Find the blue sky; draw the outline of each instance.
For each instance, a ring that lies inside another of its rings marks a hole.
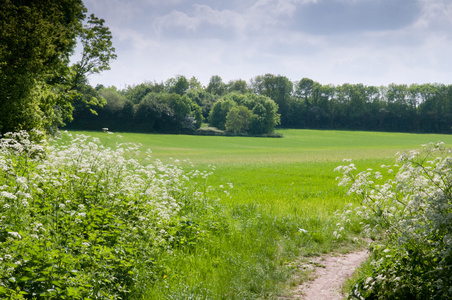
[[[212,75],[220,75],[225,82],[236,79],[249,80],[255,76],[269,73],[285,76],[294,81],[307,77],[324,84],[362,83],[369,85],[386,85],[390,83],[450,83],[452,76],[452,1],[446,0],[216,0],[83,0],[89,12],[105,20],[113,35],[113,42],[118,57],[111,65],[111,70],[90,77],[91,84],[115,85],[119,88],[148,81],[160,82],[177,75],[194,76],[206,85]]]

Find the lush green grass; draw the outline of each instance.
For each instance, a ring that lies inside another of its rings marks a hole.
[[[384,163],[392,162],[397,152],[409,149],[417,148],[426,143],[442,141],[452,146],[452,136],[446,135],[340,131],[294,130],[278,130],[285,138],[260,138],[147,134],[125,133],[121,135],[124,142],[142,143],[142,150],[151,149],[153,158],[168,162],[189,159],[198,169],[208,169],[209,164],[215,166],[214,174],[208,183],[216,187],[231,182],[234,187],[230,192],[231,197],[227,203],[238,204],[255,203],[272,213],[293,214],[297,215],[311,211],[327,215],[341,207],[350,199],[344,199],[344,190],[337,187],[335,179],[338,174],[332,171],[341,164],[344,158],[351,159],[363,169],[376,167]],[[114,145],[117,135],[110,135],[100,132],[79,132],[98,137],[108,145]]]
[[[345,194],[345,189],[337,186],[335,168],[342,163],[343,158],[353,159],[359,169],[373,168],[393,162],[396,153],[408,149],[418,148],[421,144],[440,141],[452,146],[452,137],[447,135],[430,135],[391,133],[299,130],[280,130],[285,138],[259,138],[144,134],[122,133],[122,142],[142,143],[142,150],[151,149],[153,158],[169,163],[179,159],[182,165],[188,167],[187,158],[200,170],[209,170],[214,166],[213,175],[208,178],[207,184],[213,187],[213,194],[220,199],[219,204],[223,211],[208,221],[203,217],[196,222],[219,222],[220,231],[201,244],[192,252],[178,251],[163,253],[159,260],[165,272],[165,278],[155,284],[146,297],[158,299],[164,296],[170,299],[187,298],[198,299],[221,298],[230,299],[271,298],[278,294],[278,284],[288,283],[292,270],[288,265],[299,255],[314,255],[352,246],[351,239],[335,240],[333,234],[336,229],[333,213],[354,200]],[[72,132],[97,136],[108,146],[114,146],[118,137],[100,132]],[[347,232],[351,238],[359,229],[351,225]],[[228,183],[234,187],[229,189]]]
[[[154,157],[166,161],[173,157],[181,160],[189,159],[197,165],[204,164],[226,165],[237,164],[246,164],[312,162],[339,162],[344,158],[361,159],[392,158],[395,153],[402,150],[416,148],[425,143],[442,141],[452,146],[452,136],[447,135],[368,132],[306,130],[293,130],[289,129],[277,131],[283,134],[285,138],[267,138],[177,135],[145,134],[127,133],[121,134],[124,142],[142,143],[144,148],[151,148]],[[107,134],[100,132],[81,132],[102,138],[107,138]]]

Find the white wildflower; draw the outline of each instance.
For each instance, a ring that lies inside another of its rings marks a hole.
[[[3,190],[0,194],[0,196],[13,200],[17,199],[17,196],[12,193],[4,191]]]
[[[8,234],[9,234],[16,238],[22,239],[21,235],[17,232],[8,232]]]

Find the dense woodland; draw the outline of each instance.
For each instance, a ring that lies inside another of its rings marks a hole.
[[[436,84],[391,84],[387,86],[369,86],[361,84],[324,85],[307,78],[292,83],[286,76],[267,74],[257,76],[248,82],[240,79],[226,83],[218,76],[212,76],[208,85],[204,87],[195,77],[188,79],[181,75],[161,83],[146,82],[120,90],[114,87],[106,87],[99,85],[95,88],[85,84],[79,88],[80,97],[74,103],[74,120],[67,128],[98,130],[105,127],[115,131],[166,132],[192,132],[200,127],[203,121],[219,129],[239,133],[261,134],[272,132],[274,127],[278,125],[284,128],[333,129],[439,133],[450,133],[452,129],[452,85]],[[89,106],[90,98],[100,100],[93,103],[103,103],[103,107]],[[229,126],[226,126],[226,119],[231,109]],[[256,101],[262,103],[256,107]],[[231,121],[235,115],[235,122]]]

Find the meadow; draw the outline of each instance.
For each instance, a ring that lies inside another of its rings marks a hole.
[[[447,135],[301,130],[278,130],[285,138],[263,138],[203,136],[89,132],[71,131],[72,135],[88,135],[98,139],[82,138],[77,146],[68,146],[72,139],[65,137],[51,144],[59,160],[65,161],[64,171],[48,171],[56,176],[64,175],[68,188],[63,184],[59,193],[43,189],[48,183],[38,183],[36,195],[43,195],[53,203],[46,211],[54,211],[54,218],[45,217],[52,230],[48,230],[46,237],[59,245],[51,253],[66,253],[52,256],[58,262],[61,278],[54,272],[42,271],[37,262],[33,271],[23,266],[30,261],[30,254],[9,258],[11,265],[0,270],[2,284],[8,281],[8,288],[0,288],[0,293],[20,298],[21,292],[48,297],[63,294],[68,298],[193,299],[273,299],[287,292],[305,277],[304,270],[296,266],[311,256],[334,251],[345,251],[362,246],[357,238],[361,230],[358,219],[352,220],[338,236],[336,211],[340,211],[349,203],[358,201],[346,194],[347,189],[338,185],[336,167],[343,164],[343,159],[352,159],[359,171],[394,162],[396,152],[417,148],[426,143],[442,141],[448,146],[452,146],[452,137]],[[62,219],[70,223],[77,208],[98,210],[90,220],[115,220],[116,228],[103,221],[101,226],[83,220],[91,211],[84,209],[74,221],[87,233],[80,238],[74,228],[74,233],[60,233],[58,222]],[[10,243],[7,249],[24,251],[26,229],[12,231],[13,225],[1,229],[10,234],[0,235],[0,242]],[[15,205],[20,209],[26,206],[17,202],[12,190],[3,190],[1,199],[3,208]],[[66,175],[78,168],[74,164],[87,160],[91,168],[82,176]],[[69,212],[60,201],[72,197],[82,200]],[[18,222],[18,215],[26,213],[21,212],[2,217],[22,228],[27,227],[24,221]],[[19,168],[23,179],[29,170],[46,169],[22,160],[27,172]],[[86,150],[86,155],[71,159],[78,146]],[[111,147],[117,154],[100,155],[102,147]],[[81,264],[67,254],[83,256],[87,263]],[[165,200],[142,203],[142,198],[147,196]],[[34,286],[31,277],[35,272],[39,278],[40,286]],[[16,190],[31,189],[32,184],[20,184]],[[103,168],[111,161],[126,166]],[[44,215],[40,210],[30,209],[30,216]],[[64,264],[79,271],[61,272]],[[151,189],[144,183],[150,179],[155,181]],[[123,143],[140,143],[137,147],[127,147]],[[17,181],[5,176],[1,183]],[[63,284],[69,277],[72,281],[70,288]],[[151,161],[151,169],[139,167]],[[129,274],[117,275],[125,267]],[[88,231],[103,229],[94,236]],[[100,176],[89,177],[99,169]],[[135,158],[130,162],[119,157]],[[89,265],[91,272],[81,271]],[[74,177],[84,179],[76,184]],[[99,182],[109,183],[105,189]],[[106,252],[111,258],[101,258]],[[44,242],[45,249],[53,248]],[[19,165],[14,157],[14,168]],[[145,154],[150,149],[150,158]],[[67,242],[76,239],[77,243]]]
[[[440,141],[452,146],[452,137],[448,135],[370,132],[302,130],[278,130],[285,138],[219,137],[212,137],[181,135],[135,134],[131,133],[120,134],[124,142],[137,142],[142,144],[142,149],[151,149],[153,158],[169,163],[177,159],[181,161],[188,160],[201,170],[209,170],[213,165],[215,169],[207,184],[213,187],[221,197],[221,203],[227,206],[232,213],[243,210],[243,218],[249,218],[246,222],[254,223],[248,233],[253,235],[248,239],[272,239],[273,247],[281,247],[271,258],[277,265],[286,264],[300,256],[311,256],[339,249],[346,251],[352,247],[360,247],[351,240],[358,232],[358,228],[350,228],[348,240],[338,242],[333,235],[335,228],[334,212],[340,210],[348,203],[357,201],[346,195],[346,189],[338,186],[336,167],[343,164],[343,159],[351,159],[359,169],[377,168],[381,165],[394,163],[396,154],[406,150],[419,148],[423,144]],[[292,270],[283,266],[281,278],[272,279],[270,275],[263,275],[270,284],[282,288],[284,284],[295,285],[288,278]],[[257,288],[257,295],[273,296],[282,290],[264,286]],[[99,132],[82,132],[102,138],[106,141],[114,138]],[[227,190],[229,197],[221,195],[227,183],[231,183],[233,188]],[[262,233],[261,226],[273,228],[274,232]],[[253,231],[259,228],[257,238]]]
[[[270,138],[176,135],[121,133],[117,135],[107,135],[101,132],[71,131],[97,137],[108,146],[118,141],[140,143],[142,152],[150,148],[152,157],[166,163],[171,163],[177,160],[183,165],[189,165],[188,161],[200,170],[209,170],[213,165],[215,170],[209,178],[209,185],[216,187],[232,182],[234,188],[229,190],[230,196],[225,204],[255,204],[273,213],[294,214],[315,210],[320,214],[329,214],[343,206],[349,200],[344,194],[344,189],[337,186],[336,177],[340,175],[333,170],[345,159],[351,159],[360,169],[375,168],[383,164],[393,163],[397,153],[407,150],[416,149],[427,143],[443,141],[447,146],[452,146],[452,136],[435,134],[413,134],[376,132],[301,130],[286,129],[276,131],[283,134],[285,138]]]

